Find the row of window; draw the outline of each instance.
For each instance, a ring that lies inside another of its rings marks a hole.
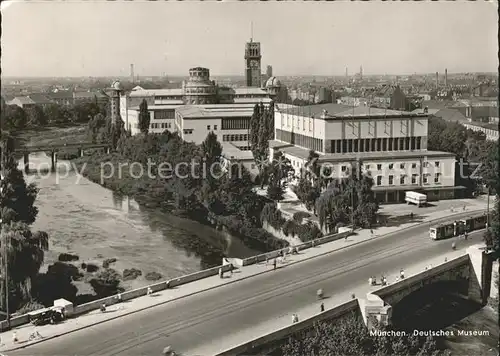
[[[213,129],[215,132],[218,128],[218,125],[213,125]],[[207,130],[210,131],[211,129],[211,125],[207,125]]]
[[[170,129],[171,127],[171,123],[151,123],[150,126],[151,129],[160,129],[158,128],[165,129]]]
[[[162,110],[160,111],[154,111],[154,118],[155,120],[164,119],[174,119],[175,115],[175,114],[174,110]]]
[[[183,129],[183,134],[191,134],[193,133],[193,129]]]
[[[323,140],[287,131],[276,129],[276,139],[285,142],[300,146],[314,151],[323,152]]]
[[[399,178],[399,185],[403,185],[407,184],[407,178],[409,178],[405,175],[401,175]],[[413,185],[418,184],[418,175],[416,174],[412,174],[411,179],[411,184]],[[434,183],[440,183],[441,179],[441,173],[435,173],[434,176]],[[423,184],[428,184],[430,183],[429,178],[430,174],[423,174],[422,179],[423,177]],[[396,178],[392,175],[388,175],[388,184],[390,185],[394,185],[394,178]],[[382,176],[377,176],[375,182],[377,186],[383,185],[382,184]]]
[[[235,134],[233,135],[223,135],[223,141],[248,141],[248,134]]]
[[[250,118],[248,117],[245,117],[241,118],[224,118],[221,120],[222,130],[228,130],[235,129],[248,130],[250,127]]]
[[[406,163],[400,163],[399,165],[399,169],[406,169],[407,167]],[[430,165],[430,162],[426,161],[423,162],[423,167],[427,169]],[[391,170],[395,169],[395,164],[391,163],[388,164],[388,169]],[[439,161],[435,161],[434,163],[434,167],[438,168],[440,167],[440,163]],[[377,164],[376,167],[378,171],[382,170],[382,164]],[[368,164],[364,166],[366,170],[370,170],[372,166]],[[411,163],[411,168],[417,168],[417,163]],[[341,166],[343,167],[342,171],[346,170],[343,168],[346,166]]]
[[[354,139],[334,140],[330,140],[329,145],[327,144],[326,149],[328,153],[346,153],[369,152],[392,151],[397,151],[420,150],[422,147],[422,137],[395,137],[391,138],[376,138]]]

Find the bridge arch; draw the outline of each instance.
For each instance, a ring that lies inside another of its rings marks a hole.
[[[437,280],[425,285],[403,297],[400,301],[392,306],[392,314],[391,321],[393,326],[402,330],[435,330],[442,329],[462,319],[468,315],[481,308],[480,304],[468,298],[469,290],[469,280],[464,278],[458,278],[453,280]]]

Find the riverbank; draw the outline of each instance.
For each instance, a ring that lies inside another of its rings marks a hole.
[[[288,242],[277,237],[256,224],[256,220],[260,223],[260,212],[267,201],[267,199],[250,191],[251,196],[239,197],[239,199],[249,201],[253,209],[253,217],[243,215],[217,215],[212,213],[199,201],[202,187],[194,188],[194,192],[188,192],[183,196],[173,188],[169,187],[170,181],[160,181],[145,174],[141,174],[133,169],[124,169],[113,174],[106,170],[111,166],[116,168],[123,164],[128,164],[128,160],[117,153],[108,154],[96,153],[95,154],[78,158],[71,161],[78,172],[87,179],[122,196],[128,196],[134,199],[142,206],[152,209],[158,209],[165,213],[187,218],[237,237],[249,248],[261,252],[266,252],[289,246]],[[193,201],[188,204],[188,209],[178,208],[175,203],[175,199]],[[234,205],[239,202],[228,202]],[[182,185],[179,190],[186,189]],[[107,178],[103,179],[103,174]]]

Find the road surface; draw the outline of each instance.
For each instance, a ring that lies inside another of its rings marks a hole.
[[[428,238],[429,222],[414,228],[360,244],[346,249],[292,265],[202,293],[175,301],[50,340],[17,351],[9,352],[7,356],[28,355],[32,356],[41,355],[79,355],[160,355],[165,346],[172,345],[173,349],[185,355],[194,356],[190,351],[197,350],[203,345],[222,345],[229,335],[299,309],[316,302],[316,290],[322,288],[327,296],[334,298],[335,294],[344,293],[367,283],[368,276],[397,271],[408,266],[446,253],[451,250],[451,240],[433,241]],[[480,233],[476,233],[467,241],[461,241],[457,247],[463,249],[480,241]]]

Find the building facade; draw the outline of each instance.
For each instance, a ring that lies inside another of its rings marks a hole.
[[[197,144],[201,144],[210,132],[216,134],[219,142],[224,143],[230,143],[242,151],[246,151],[250,150],[249,140],[250,120],[253,113],[254,105],[250,104],[221,104],[217,105],[193,106],[183,106],[176,109],[175,114],[175,122],[174,131],[177,131],[183,140]]]
[[[270,142],[271,158],[274,150],[281,150],[291,161],[298,175],[307,161],[310,149],[320,154],[319,162],[328,165],[334,177],[343,177],[355,165],[360,171],[367,172],[373,177],[378,199],[382,202],[404,202],[405,191],[413,190],[425,192],[430,200],[449,198],[454,198],[456,190],[461,188],[455,186],[455,157],[452,153],[427,151],[428,115],[365,107],[351,107],[335,104],[327,104],[308,107],[281,109],[277,104],[275,114],[275,140]]]
[[[143,100],[147,102],[151,117],[150,125],[150,133],[160,133],[166,130],[175,131],[174,119],[176,110],[186,106],[219,107],[227,111],[230,107],[239,108],[244,107],[253,109],[254,105],[261,103],[267,106],[279,92],[281,84],[277,78],[273,77],[269,79],[264,88],[250,87],[237,88],[223,87],[210,80],[210,73],[208,69],[199,67],[189,69],[189,78],[180,89],[159,89],[145,90],[139,87],[128,93],[123,93],[120,97],[120,114],[126,128],[133,135],[139,133],[138,124],[138,116],[139,106]]]

